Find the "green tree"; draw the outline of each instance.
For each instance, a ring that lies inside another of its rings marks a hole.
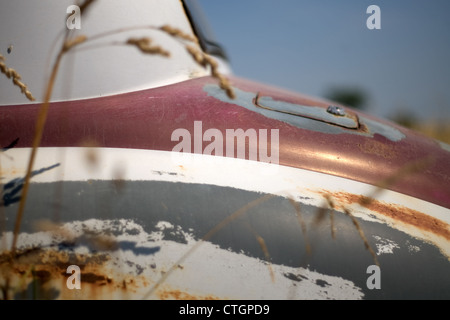
[[[365,109],[367,106],[367,102],[368,98],[366,92],[360,88],[348,87],[336,87],[328,90],[325,95],[326,98],[341,104],[347,106],[357,109]]]

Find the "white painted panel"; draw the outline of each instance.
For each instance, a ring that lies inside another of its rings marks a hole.
[[[187,53],[182,43],[158,31],[150,30],[133,30],[84,43],[71,53],[64,56],[59,72],[51,101],[71,100],[104,96],[156,87],[178,82],[207,74],[207,70],[197,65]],[[62,35],[66,30],[67,8],[76,2],[69,0],[42,0],[38,1],[22,0],[1,0],[0,11],[0,52],[6,59],[6,65],[17,70],[37,101],[42,101],[51,66],[61,45]],[[180,0],[96,0],[81,18],[81,30],[75,30],[74,36],[85,35],[89,38],[95,35],[113,30],[142,26],[160,26],[167,24],[180,29],[189,34],[193,32]],[[156,45],[160,45],[172,53],[170,58],[146,55],[139,51],[134,47],[122,45],[112,45],[112,43],[124,42],[131,37],[144,37],[151,37]],[[12,81],[1,74],[0,79],[0,105],[24,104],[29,102]],[[7,52],[12,45],[12,51]]]

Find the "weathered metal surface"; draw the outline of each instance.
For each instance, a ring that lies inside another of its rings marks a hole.
[[[75,55],[94,59],[63,60],[61,70],[72,65],[73,88],[67,91],[67,81],[56,81],[52,101],[75,99],[71,101],[52,102],[33,170],[24,216],[16,231],[18,209],[40,104],[16,105],[25,97],[4,87],[0,110],[0,298],[36,299],[335,299],[450,298],[450,147],[391,123],[327,101],[307,97],[235,77],[230,77],[236,98],[231,100],[212,77],[201,77],[208,71],[194,62],[179,42],[165,43],[167,35],[149,33],[167,45],[176,58],[165,63],[144,63],[149,59],[141,55],[123,60],[118,68],[115,54],[123,49],[118,46],[81,51]],[[0,31],[14,41],[14,48],[8,43],[8,62],[18,67],[31,88],[43,88],[44,62],[34,69],[29,63],[42,60],[59,29],[52,26],[58,9],[41,3],[35,9],[43,10],[48,18],[46,37],[16,38],[22,34],[34,34],[28,29],[39,15],[34,9],[19,15],[20,20],[2,19],[10,26]],[[168,7],[163,0],[150,5],[138,0],[123,12],[108,5],[106,10],[92,10],[91,26],[83,30],[89,38],[106,27],[95,15],[109,13],[107,17],[122,16],[120,28],[135,27],[136,15],[148,22],[148,16],[134,12],[143,8],[160,13],[154,23],[166,24],[169,16],[174,25],[189,34],[192,30],[180,1]],[[369,286],[368,270],[376,265],[381,269],[381,288]],[[189,150],[183,155],[173,151],[179,146],[174,133],[187,133]],[[227,130],[249,133],[241,142],[244,152],[228,140]],[[32,61],[24,48],[37,42],[44,45]],[[111,34],[111,41],[121,41],[130,35]],[[1,13],[24,9],[10,4]],[[79,282],[71,273],[74,266],[79,268]],[[141,73],[131,72],[137,66],[145,66]],[[98,77],[90,77],[93,63]]]
[[[391,179],[391,183],[384,187],[450,208],[450,154],[447,149],[437,142],[391,123],[354,111],[359,123],[359,129],[350,129],[306,118],[263,109],[254,104],[255,96],[267,97],[275,101],[296,105],[321,107],[325,110],[331,103],[306,97],[237,78],[231,77],[238,98],[230,101],[217,85],[215,79],[206,77],[160,88],[95,99],[52,103],[42,141],[42,147],[82,146],[88,143],[100,147],[145,149],[171,151],[177,143],[170,139],[175,129],[184,128],[194,134],[194,121],[201,121],[203,129],[199,138],[201,151],[208,144],[201,139],[205,130],[212,128],[219,130],[224,136],[227,129],[252,129],[279,130],[279,164],[326,173],[372,184]],[[32,141],[35,121],[40,104],[16,106],[3,106],[0,111],[0,144],[5,147],[18,139],[16,147],[29,147]],[[412,168],[408,174],[398,175],[406,166]],[[272,142],[268,141],[269,149]]]
[[[420,211],[396,204],[384,202],[371,197],[342,192],[334,193],[322,192],[323,195],[330,197],[336,201],[336,205],[343,207],[356,204],[368,210],[374,215],[385,221],[391,226],[395,228],[406,232],[425,241],[435,244],[442,252],[446,256],[450,259],[450,224],[437,218]]]
[[[1,206],[4,228],[0,242],[3,250],[0,256],[0,285],[4,293],[7,286],[9,298],[116,299],[356,299],[427,298],[447,299],[450,295],[450,241],[447,237],[450,223],[449,209],[396,193],[346,179],[280,165],[273,175],[261,175],[262,168],[271,165],[247,160],[196,155],[189,161],[181,162],[170,152],[131,149],[85,148],[42,148],[38,154],[26,212],[19,236],[18,257],[13,261],[8,254],[17,207],[17,199]],[[28,149],[13,148],[4,153],[10,157],[2,162],[2,181],[5,185],[14,180],[19,187],[21,173],[13,168],[24,167],[27,162]],[[381,290],[367,288],[367,267],[377,263],[381,266]],[[66,282],[70,275],[66,270],[72,263],[81,267],[81,290],[68,290]],[[374,196],[377,200],[366,201],[368,196]],[[424,225],[414,223],[416,219],[424,221]],[[347,211],[357,220],[356,224]]]
[[[261,97],[257,96],[254,102],[256,106],[269,110],[279,112],[310,119],[324,122],[330,124],[336,125],[351,129],[357,129],[359,125],[357,117],[352,113],[348,113],[340,115],[333,114],[328,111],[328,107],[326,110],[322,107],[308,106],[304,106],[296,104],[292,104],[280,101],[274,101],[273,99],[266,97]]]
[[[396,223],[403,223],[427,232],[430,232],[447,240],[450,240],[450,232],[449,225],[439,220],[417,210],[415,210],[401,206],[382,202],[372,198],[364,196],[345,193],[339,193],[331,195],[342,203],[350,204],[357,203],[370,210],[380,214],[396,221]]]
[[[14,259],[10,253],[4,252],[0,255],[1,285],[4,295],[8,289],[8,298],[25,299],[142,299],[154,283],[146,271],[146,266],[136,265],[128,256],[130,260],[118,258],[117,249],[98,252],[75,253],[62,248],[67,243],[63,242],[51,249],[38,247],[29,248],[18,251]],[[197,299],[202,300],[214,300],[219,298],[212,295],[196,295],[193,291],[185,291],[166,285],[162,285],[152,298],[187,300]],[[72,264],[80,267],[80,289],[69,289],[67,282],[72,273],[67,271]],[[157,267],[155,263],[149,265],[154,272],[153,278],[157,278],[158,272],[163,275],[165,268]],[[134,266],[137,268],[137,272],[124,271]],[[126,250],[119,252],[123,255],[127,255]],[[178,269],[184,269],[179,264]],[[5,282],[6,278],[8,282],[7,288]],[[97,241],[94,237],[90,241]]]

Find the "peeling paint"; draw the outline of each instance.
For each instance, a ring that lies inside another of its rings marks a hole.
[[[18,242],[20,246],[18,258],[12,262],[8,252],[4,251],[0,256],[0,285],[5,286],[5,277],[10,277],[10,286],[11,296],[26,295],[26,288],[33,285],[33,279],[39,278],[41,291],[52,295],[43,298],[116,299],[130,298],[185,299],[350,299],[360,299],[364,296],[361,290],[350,281],[334,276],[330,276],[303,268],[295,268],[278,265],[272,265],[264,261],[224,249],[205,241],[180,265],[177,261],[198,242],[186,231],[187,244],[163,240],[163,230],[176,228],[166,221],[159,221],[156,225],[162,230],[147,234],[140,225],[130,220],[103,220],[91,219],[84,221],[76,221],[59,226],[72,232],[73,236],[80,237],[82,232],[87,228],[98,231],[100,236],[115,234],[116,243],[133,242],[138,247],[158,247],[162,249],[150,255],[143,256],[134,250],[118,247],[114,251],[98,252],[86,246],[60,246],[65,241],[51,232],[38,232],[31,234],[20,233]],[[67,278],[66,269],[71,264],[79,265],[81,270],[81,289],[72,291],[64,287]],[[153,285],[171,269],[172,271],[163,284],[151,295],[147,297]],[[12,234],[4,235],[1,243],[10,243]],[[27,272],[34,267],[34,273]],[[274,276],[273,280],[270,274],[272,269]]]
[[[397,142],[405,138],[407,136],[395,128],[385,124],[360,116],[359,119],[361,125],[365,125],[368,129],[372,137],[376,134],[378,134],[392,141]]]
[[[406,243],[406,246],[409,252],[412,253],[417,253],[421,251],[421,248],[419,246],[410,244],[410,243],[408,240]]]
[[[337,201],[337,208],[348,205],[359,205],[364,208],[370,210],[370,212],[365,219],[374,221],[378,220],[379,222],[383,221],[389,225],[397,229],[405,232],[414,237],[433,244],[438,247],[443,254],[450,260],[450,225],[446,222],[422,212],[404,206],[388,203],[361,195],[357,195],[345,192],[341,192],[329,193],[325,191],[319,192],[325,196],[330,196]]]
[[[127,182],[121,195],[110,189],[114,166],[107,163],[101,165],[93,178],[76,160],[81,150],[65,149],[67,161],[52,174],[37,175],[32,185],[30,202],[36,214],[28,216],[31,220],[38,216],[53,219],[51,205],[41,199],[52,199],[53,190],[57,187],[66,193],[59,194],[62,208],[60,213],[66,224],[43,223],[33,230],[32,220],[25,221],[19,236],[19,250],[34,250],[53,257],[56,253],[94,258],[104,254],[95,269],[85,269],[81,293],[64,289],[67,276],[62,267],[55,276],[46,264],[36,264],[33,271],[30,264],[20,266],[10,287],[20,297],[32,294],[33,281],[41,288],[39,297],[77,299],[100,297],[107,299],[133,298],[168,299],[198,298],[239,299],[340,299],[380,298],[378,294],[365,290],[358,264],[372,262],[363,245],[350,219],[334,211],[336,239],[332,239],[325,220],[316,228],[307,228],[309,236],[316,232],[322,242],[314,252],[314,257],[327,256],[312,264],[299,264],[294,258],[302,241],[294,209],[286,199],[295,199],[299,204],[299,211],[307,222],[315,211],[326,205],[323,195],[331,195],[337,212],[345,205],[358,220],[373,249],[379,253],[381,266],[395,274],[403,272],[398,266],[406,261],[420,264],[428,278],[420,278],[425,291],[409,293],[413,296],[434,295],[433,287],[443,288],[435,295],[447,297],[447,262],[438,249],[449,256],[449,241],[438,233],[446,231],[438,222],[449,225],[448,210],[430,203],[386,190],[377,194],[380,212],[387,204],[393,218],[361,204],[370,203],[360,194],[374,194],[375,187],[350,180],[303,170],[280,166],[280,174],[269,178],[254,174],[262,163],[227,158],[218,172],[216,163],[179,165],[170,161],[170,153],[149,151],[100,149],[102,157],[114,165],[119,157],[130,168],[123,177]],[[262,245],[246,245],[255,240],[248,228],[238,233],[242,221],[230,223],[231,228],[204,242],[198,240],[215,225],[202,225],[206,221],[219,221],[228,214],[222,203],[233,203],[228,199],[247,201],[254,193],[276,195],[276,199],[248,216],[251,228],[261,235],[269,248],[270,258],[264,257]],[[400,284],[388,282],[383,295],[401,296],[398,290],[417,275],[413,269],[405,274]],[[61,150],[42,148],[37,159],[38,167],[49,167]],[[429,218],[429,229],[422,229],[406,221]],[[15,210],[14,205],[4,208],[9,231]],[[387,254],[385,239],[394,240],[402,249],[391,248],[394,254]],[[0,244],[10,246],[12,237],[12,232],[3,234]],[[27,150],[9,150],[17,158],[26,159]],[[153,294],[148,294],[164,275],[169,275]],[[193,246],[197,248],[187,259],[179,261]],[[4,284],[1,279],[12,269],[0,273],[0,287]],[[82,200],[75,195],[83,189]],[[405,221],[396,220],[397,212]],[[160,172],[175,172],[179,174],[160,174]],[[220,202],[210,200],[215,198],[225,200]],[[263,215],[257,219],[256,212]],[[407,246],[406,239],[412,240]],[[234,240],[238,245],[230,245]],[[375,243],[378,235],[381,240]]]
[[[356,130],[348,129],[335,125],[331,125],[321,121],[271,110],[258,107],[253,103],[257,93],[247,92],[235,88],[236,99],[229,99],[226,95],[217,85],[208,84],[202,89],[211,96],[223,102],[241,106],[249,110],[263,115],[269,118],[285,122],[299,128],[329,134],[355,134],[373,137],[376,133],[392,141],[398,141],[406,137],[398,130],[392,127],[369,119],[364,117],[359,117],[360,124],[367,130]],[[259,99],[263,101],[271,101],[271,103],[282,103],[286,106],[285,102],[274,101],[269,97],[260,97]],[[304,106],[289,104],[291,109],[295,106],[299,108],[307,108]]]
[[[447,240],[450,241],[450,225],[438,219],[432,217],[422,212],[401,206],[385,203],[381,201],[360,195],[356,195],[342,192],[343,193],[334,193],[332,196],[341,202],[350,204],[355,203],[361,204],[362,206],[382,215],[411,226],[430,232]]]
[[[394,253],[394,249],[400,249],[399,245],[393,241],[389,239],[384,239],[378,236],[373,236],[377,241],[376,245],[377,249],[376,255],[387,254],[392,254]]]
[[[294,116],[298,116],[341,126],[346,128],[353,129],[357,129],[359,125],[357,117],[355,115],[351,116],[348,115],[344,116],[336,116],[329,113],[324,108],[315,106],[307,106],[290,103],[282,101],[278,101],[274,100],[270,97],[258,97],[257,101],[254,101],[256,105],[269,110],[289,114]]]

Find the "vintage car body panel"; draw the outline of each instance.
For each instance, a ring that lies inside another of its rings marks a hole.
[[[375,185],[390,177],[401,176],[390,184],[388,188],[450,208],[449,151],[436,141],[396,125],[353,110],[358,120],[358,129],[350,129],[300,116],[296,116],[260,108],[255,103],[256,97],[269,97],[275,102],[326,109],[331,102],[320,101],[279,90],[238,78],[232,78],[238,97],[234,100],[227,98],[217,85],[216,80],[210,77],[203,77],[174,85],[102,98],[52,103],[48,117],[48,123],[40,146],[45,147],[81,146],[91,142],[102,147],[151,149],[171,151],[177,143],[171,140],[172,132],[183,127],[194,135],[194,121],[201,121],[202,133],[210,128],[216,128],[226,135],[226,129],[267,129],[279,129],[279,164],[327,173]],[[34,133],[33,128],[39,105],[3,106],[1,136],[3,146],[7,146],[17,139],[16,147],[30,147]],[[405,174],[400,171],[415,164],[420,167]],[[202,153],[207,144],[202,138]],[[192,152],[194,152],[194,140],[192,140]]]
[[[155,89],[90,100],[56,102],[52,104],[35,168],[26,211],[19,239],[20,258],[10,278],[15,279],[15,297],[29,297],[32,277],[23,282],[34,258],[34,276],[41,284],[40,298],[158,298],[275,299],[444,298],[448,297],[450,243],[447,173],[448,167],[441,165],[449,156],[438,144],[387,122],[378,122],[356,111],[359,123],[369,123],[370,130],[348,129],[295,115],[261,114],[248,92],[256,92],[275,101],[325,108],[328,103],[286,93],[247,81],[232,77],[237,99],[227,102],[212,78],[207,77]],[[7,224],[3,241],[10,243],[33,134],[33,124],[39,105],[2,107],[2,145],[9,146],[2,161],[3,209]],[[227,129],[267,129],[268,151],[275,140],[270,130],[279,129],[279,164],[250,160],[250,152],[242,159],[228,155],[220,156],[203,154],[209,143],[202,134],[211,128],[219,130],[225,138]],[[81,292],[66,289],[64,270],[73,264],[83,265]],[[173,151],[180,142],[172,137],[180,127],[192,133],[191,152],[181,153]],[[382,290],[368,289],[367,267],[379,264],[382,272]],[[440,162],[427,160],[430,154]],[[2,257],[5,269],[7,252]],[[429,185],[424,193],[422,185]]]
[[[326,100],[309,97],[227,74],[235,96],[231,99],[207,69],[199,68],[183,50],[184,55],[176,62],[184,66],[180,78],[159,79],[157,84],[148,82],[146,73],[139,73],[138,80],[120,82],[117,78],[106,79],[98,89],[93,81],[82,81],[83,73],[76,73],[73,96],[63,96],[65,82],[59,84],[59,98],[52,99],[32,170],[30,187],[26,198],[22,197],[41,102],[22,103],[9,79],[2,79],[0,115],[0,297],[10,299],[391,299],[450,299],[450,147],[392,123]],[[20,55],[16,59],[7,56],[32,84],[41,81],[21,62]],[[92,54],[90,58],[110,62],[114,54],[103,55],[87,50],[73,55]],[[22,220],[18,219],[19,205],[25,199],[26,203]],[[182,2],[172,1],[173,9],[180,15]],[[132,23],[133,14],[125,14],[125,24]],[[181,27],[188,31],[187,19]],[[103,91],[110,83],[111,91]]]

